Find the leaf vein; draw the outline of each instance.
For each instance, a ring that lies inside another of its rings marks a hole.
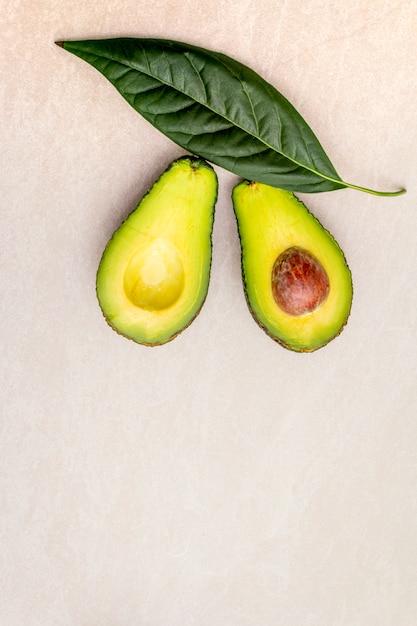
[[[205,84],[201,76],[201,74],[198,70],[190,57],[187,53],[184,53],[185,59],[186,57],[190,65],[196,74],[203,89],[203,90],[205,97],[205,103],[207,107],[208,105],[208,98],[207,89]]]

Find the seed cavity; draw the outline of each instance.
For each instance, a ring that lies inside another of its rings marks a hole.
[[[276,304],[286,313],[293,316],[300,316],[312,312],[322,305],[328,296],[330,285],[327,273],[318,260],[305,249],[295,246],[287,249],[279,255],[274,263],[271,275],[271,289]]]
[[[173,305],[178,299],[183,291],[185,280],[185,274],[181,257],[176,247],[164,239],[158,238],[141,247],[132,257],[126,269],[124,279],[124,289],[129,300],[137,307],[149,310],[163,310]]]

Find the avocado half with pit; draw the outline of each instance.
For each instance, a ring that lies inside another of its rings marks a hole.
[[[163,344],[171,340],[189,325],[200,311],[208,291],[211,265],[212,245],[211,239],[218,186],[217,176],[210,164],[199,158],[189,156],[176,159],[154,184],[135,209],[112,236],[105,249],[98,270],[96,283],[98,300],[103,313],[110,326],[119,333],[141,344],[152,346]]]
[[[325,345],[340,333],[347,321],[350,312],[353,292],[351,274],[344,255],[334,238],[291,192],[255,182],[243,181],[234,188],[232,196],[241,245],[243,283],[248,306],[255,320],[272,338],[287,348],[299,352],[311,352]]]

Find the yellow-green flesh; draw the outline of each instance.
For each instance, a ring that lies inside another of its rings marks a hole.
[[[217,196],[217,178],[213,169],[204,161],[192,157],[177,159],[161,176],[127,219],[113,235],[104,252],[97,274],[97,294],[101,308],[109,324],[120,333],[140,343],[154,345],[165,343],[174,337],[192,321],[199,311],[207,294],[211,262],[211,241],[214,207]]]
[[[236,186],[233,192],[233,200],[238,226],[242,252],[242,270],[248,304],[255,319],[271,336],[286,347],[296,351],[312,351],[318,349],[339,334],[347,320],[351,308],[352,294],[351,274],[342,251],[332,236],[291,192],[256,183],[249,183],[245,181]],[[285,250],[295,246],[305,249],[318,260],[327,273],[330,285],[329,293],[325,301],[313,311],[299,316],[288,315],[276,304],[271,287],[271,273],[276,258]]]

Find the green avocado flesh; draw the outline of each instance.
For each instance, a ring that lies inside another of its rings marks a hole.
[[[232,196],[241,245],[243,278],[246,298],[250,310],[257,323],[274,339],[287,348],[299,352],[310,352],[322,347],[341,332],[349,316],[353,294],[351,274],[342,251],[332,236],[296,197],[291,192],[258,183],[243,181],[234,188]]]
[[[190,156],[180,158],[173,162],[154,184],[135,209],[112,236],[105,249],[97,273],[97,296],[104,315],[111,327],[121,334],[141,344],[150,345],[159,345],[170,341],[192,322],[202,307],[208,291],[211,265],[212,244],[211,239],[218,184],[216,175],[212,167],[202,159]]]

